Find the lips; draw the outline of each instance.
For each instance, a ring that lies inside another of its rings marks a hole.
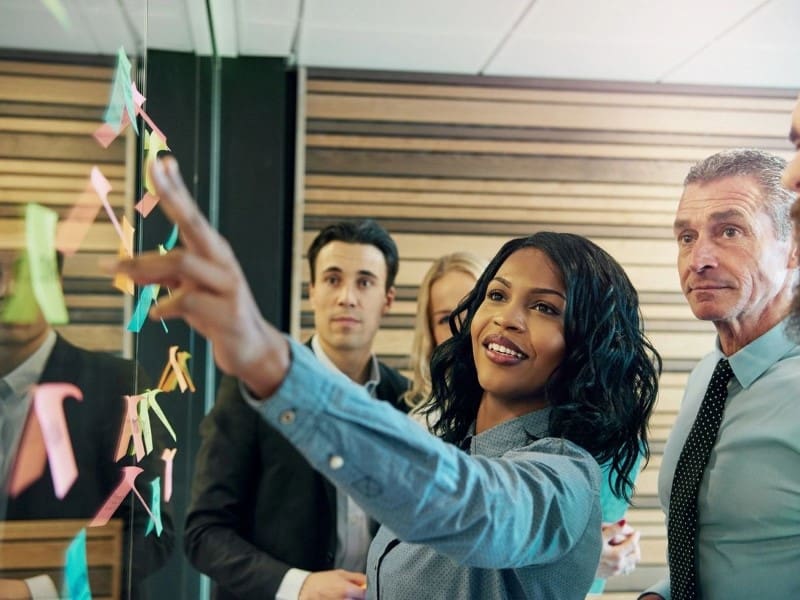
[[[504,336],[493,334],[484,338],[482,344],[486,349],[489,356],[494,362],[498,362],[502,364],[509,364],[518,362],[530,358],[516,344]]]
[[[360,323],[360,319],[352,316],[338,316],[330,318],[333,323],[347,324],[356,324]]]

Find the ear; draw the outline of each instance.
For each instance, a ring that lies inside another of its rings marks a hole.
[[[800,246],[798,246],[798,236],[793,235],[791,244],[789,252],[789,257],[787,265],[787,268],[792,269],[796,269],[800,264],[800,256],[797,255],[800,251]]]
[[[395,286],[391,286],[387,291],[385,297],[385,302],[382,313],[384,316],[388,312],[392,305],[395,299],[396,295],[396,290]]]

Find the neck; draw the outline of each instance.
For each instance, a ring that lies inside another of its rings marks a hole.
[[[490,429],[500,424],[514,419],[531,412],[544,408],[549,404],[543,399],[516,401],[510,401],[498,398],[485,392],[478,409],[475,432],[478,434]]]
[[[371,370],[371,360],[372,354],[370,348],[347,349],[335,348],[331,347],[321,338],[318,339],[325,354],[336,367],[349,378],[356,383],[362,385],[366,383],[369,377]]]
[[[791,295],[787,295],[774,299],[771,307],[767,310],[762,311],[758,316],[751,319],[743,320],[720,321],[714,322],[719,338],[721,350],[727,357],[732,355],[758,338],[774,327],[788,316],[790,309]]]

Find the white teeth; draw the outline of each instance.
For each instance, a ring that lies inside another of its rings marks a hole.
[[[511,349],[496,343],[489,343],[487,347],[490,350],[499,353],[511,356],[522,359],[524,355]]]

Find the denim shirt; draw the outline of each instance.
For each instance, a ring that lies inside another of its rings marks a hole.
[[[366,391],[339,374],[323,372],[313,355],[301,345],[289,339],[293,359],[288,375],[273,397],[262,403],[247,398],[263,417],[294,444],[314,466],[385,526],[371,547],[368,562],[368,598],[525,598],[582,599],[591,585],[600,554],[599,467],[591,455],[568,441],[547,437],[547,411],[525,415],[472,437],[469,454],[434,437],[390,406],[372,401]],[[404,541],[386,553],[387,535]]]

